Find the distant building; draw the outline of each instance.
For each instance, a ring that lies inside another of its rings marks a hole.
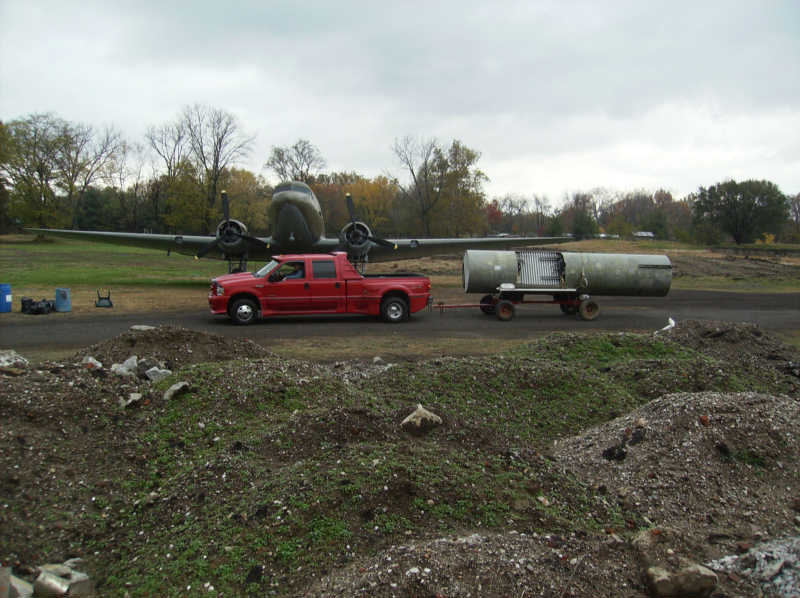
[[[655,236],[653,232],[645,231],[637,231],[633,233],[633,237],[636,239],[655,239]]]

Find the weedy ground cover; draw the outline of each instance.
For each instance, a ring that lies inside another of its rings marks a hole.
[[[363,372],[273,357],[189,366],[157,385],[149,395],[153,401],[133,412],[110,410],[75,455],[91,454],[106,481],[93,487],[92,529],[77,525],[75,531],[98,573],[104,595],[204,595],[207,583],[226,595],[292,595],[320,576],[390,545],[480,530],[586,536],[612,529],[626,534],[647,525],[634,510],[627,510],[576,478],[549,456],[552,440],[573,435],[626,413],[665,392],[747,388],[771,393],[785,390],[786,381],[763,368],[745,369],[746,360],[724,360],[679,342],[635,334],[555,334],[493,356],[453,358],[368,368]],[[419,401],[444,419],[443,426],[422,437],[408,436],[398,425]],[[176,380],[190,380],[191,392],[164,403],[159,393]]]

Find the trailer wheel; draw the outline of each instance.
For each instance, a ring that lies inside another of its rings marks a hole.
[[[595,320],[598,316],[600,311],[597,303],[591,299],[587,299],[580,302],[578,310],[579,315],[581,319],[588,321]]]
[[[575,305],[571,304],[567,304],[561,303],[563,304],[559,304],[559,306],[561,310],[564,314],[571,315],[575,315],[577,311],[577,309]]]
[[[513,303],[505,300],[501,300],[496,304],[495,309],[495,313],[498,319],[502,321],[508,321],[512,320],[515,314],[515,307]]]
[[[494,315],[495,311],[495,305],[494,300],[492,295],[488,294],[481,298],[480,303],[480,308],[483,313],[487,315]]]
[[[234,323],[238,325],[247,325],[251,323],[257,318],[258,313],[255,303],[250,299],[246,298],[242,298],[235,301],[230,308],[230,316]]]

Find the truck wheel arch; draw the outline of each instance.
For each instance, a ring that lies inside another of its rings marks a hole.
[[[401,291],[388,291],[382,296],[380,306],[380,312],[383,319],[388,322],[393,323],[401,322],[407,320],[410,314],[410,303],[407,294]]]
[[[241,299],[246,299],[250,301],[254,304],[257,311],[260,312],[261,308],[260,302],[257,297],[250,293],[239,293],[229,298],[227,310],[229,317],[233,318],[232,307]]]

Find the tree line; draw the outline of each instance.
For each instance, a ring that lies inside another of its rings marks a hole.
[[[326,161],[317,146],[302,138],[289,147],[273,146],[263,166],[279,181],[300,180],[311,185],[324,210],[328,235],[335,235],[350,218],[344,198],[347,192],[355,198],[357,215],[383,236],[463,236],[497,234],[575,235],[578,239],[603,233],[627,238],[635,231],[650,231],[658,238],[704,243],[747,243],[766,238],[800,243],[800,195],[786,196],[771,181],[723,181],[677,199],[665,190],[621,192],[598,188],[566,195],[557,207],[545,195],[517,193],[488,199],[483,186],[489,179],[479,166],[480,152],[455,139],[449,143],[403,136],[391,146],[401,175],[364,176],[358,173],[325,171]],[[222,109],[192,104],[168,122],[150,127],[141,141],[131,142],[113,127],[101,128],[67,121],[53,114],[35,114],[0,124],[0,231],[22,226],[211,235],[222,216],[219,191],[226,189],[230,198],[231,217],[245,222],[253,234],[268,234],[268,205],[273,188],[264,176],[236,166],[252,152],[253,136],[246,134],[235,117]]]

